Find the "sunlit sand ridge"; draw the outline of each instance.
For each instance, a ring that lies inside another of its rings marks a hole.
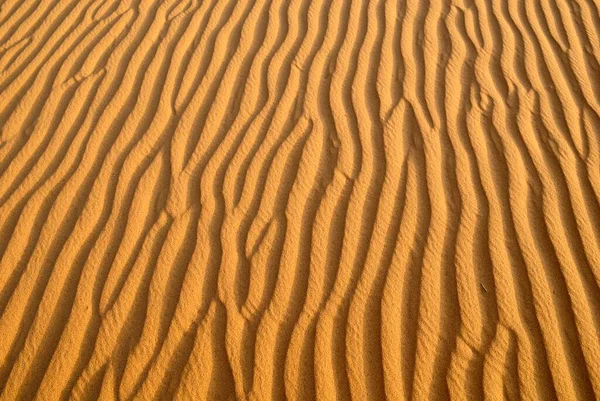
[[[600,400],[600,0],[1,0],[0,5],[0,400],[481,400]]]

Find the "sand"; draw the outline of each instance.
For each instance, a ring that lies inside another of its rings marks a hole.
[[[0,400],[582,400],[600,399],[600,4],[599,0],[4,0],[0,2]]]

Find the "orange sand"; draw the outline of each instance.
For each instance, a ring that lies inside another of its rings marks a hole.
[[[600,400],[600,0],[1,0],[0,11],[0,400],[481,400]]]

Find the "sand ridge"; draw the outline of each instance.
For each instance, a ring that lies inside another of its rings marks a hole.
[[[251,0],[5,0],[0,3],[0,400],[424,400],[589,400],[600,399],[600,5],[597,0]]]

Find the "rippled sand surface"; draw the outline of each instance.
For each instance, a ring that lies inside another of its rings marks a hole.
[[[43,400],[587,400],[600,398],[600,0],[1,0],[0,5],[0,400]]]

